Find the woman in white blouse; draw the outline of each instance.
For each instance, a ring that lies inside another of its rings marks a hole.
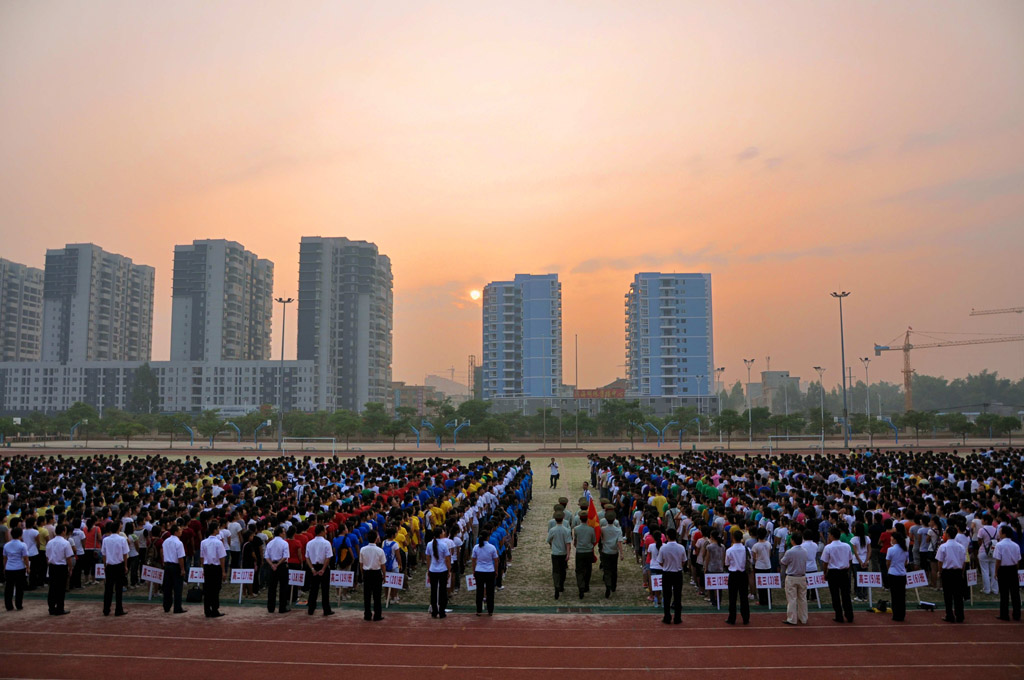
[[[893,621],[904,621],[906,610],[906,566],[909,555],[906,531],[903,524],[896,524],[893,536],[893,544],[886,553],[886,564],[887,564]]]

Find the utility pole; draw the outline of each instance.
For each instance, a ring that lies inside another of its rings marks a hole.
[[[823,375],[826,369],[815,365],[814,369],[819,375],[820,412],[821,450],[824,451],[824,398]]]
[[[716,376],[716,384],[721,385],[721,377],[725,370],[725,367],[718,367],[714,369]],[[720,392],[716,395],[718,416],[720,417],[722,412],[721,395]],[[719,426],[719,433],[720,445],[722,442],[722,433]]]

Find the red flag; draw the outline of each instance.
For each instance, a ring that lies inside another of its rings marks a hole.
[[[589,500],[589,505],[587,515],[587,524],[593,528],[595,532],[595,544],[600,544],[601,534],[600,522],[597,510],[592,497]]]

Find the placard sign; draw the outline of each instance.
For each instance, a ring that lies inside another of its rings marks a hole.
[[[466,582],[467,591],[475,591],[477,587],[475,576],[471,574],[467,574],[465,578]]]
[[[966,571],[967,579],[967,587],[973,587],[978,585],[978,569],[970,569]]]
[[[190,583],[199,584],[204,583],[204,572],[203,568],[199,567],[192,567],[189,569],[187,582]]]
[[[882,572],[857,572],[857,587],[864,588],[883,588]]]
[[[397,572],[387,572],[385,578],[383,586],[390,589],[402,589],[404,585],[404,574]]]
[[[300,587],[305,585],[305,571],[301,570],[289,570],[288,581],[288,586],[296,586]]]
[[[105,580],[105,564],[96,564],[95,569],[95,580]]]
[[[141,572],[141,580],[144,581],[157,584],[162,584],[164,577],[164,569],[147,565],[143,565]]]
[[[812,572],[806,574],[807,586],[808,589],[818,589],[827,587],[827,582],[823,572]]]
[[[1024,586],[1024,570],[1018,570],[1018,582],[1019,586]]]
[[[255,573],[255,569],[232,569],[230,573],[230,583],[235,584],[251,584],[253,581]]]
[[[926,572],[922,570],[908,572],[906,575],[907,581],[906,587],[910,589],[923,587],[927,587],[928,581]]]
[[[330,586],[338,588],[351,588],[355,586],[354,571],[330,571]]]
[[[658,574],[652,574],[650,578],[651,580],[651,588],[652,592],[659,592],[663,590],[663,579],[662,575]]]
[[[755,585],[757,589],[781,589],[782,585],[781,574],[777,573],[757,573],[755,576]]]
[[[728,590],[728,573],[705,573],[705,590]]]

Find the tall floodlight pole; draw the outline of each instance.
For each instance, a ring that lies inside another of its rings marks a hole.
[[[282,333],[279,376],[278,385],[278,451],[283,451],[283,420],[284,410],[283,389],[284,367],[285,338],[286,320],[286,305],[292,303],[295,299],[279,297],[274,300],[282,305]]]
[[[579,450],[579,413],[580,401],[578,396],[579,392],[578,365],[578,332],[574,338],[575,370],[575,388],[576,392],[575,409],[575,448]]]
[[[814,370],[819,374],[820,412],[821,440],[821,449],[824,450],[824,398],[823,375],[826,369],[815,365]]]
[[[743,359],[745,365],[748,373],[747,392],[748,429],[748,442],[752,444],[752,417],[751,394],[751,368],[756,359]]]
[[[721,384],[721,377],[725,370],[725,367],[715,367],[716,380],[716,384]],[[718,416],[721,417],[722,408],[721,399],[721,395],[720,393],[716,395],[717,397],[717,408]],[[720,443],[722,443],[722,433],[719,426],[719,431]]]
[[[701,381],[707,376],[701,375],[695,375],[698,385],[698,395],[697,393],[698,403],[697,405],[698,409],[698,416],[700,416],[702,412],[701,406],[702,404],[702,397],[700,388],[701,386]]]
[[[841,356],[843,380],[843,422],[844,448],[849,448],[849,418],[847,402],[847,379],[845,359],[845,348],[842,303],[843,299],[849,296],[851,292],[843,291],[841,292],[832,292],[831,296],[835,298],[839,301],[839,306],[841,345]]]
[[[870,357],[862,357],[860,360],[864,366],[865,372],[866,405],[867,426],[869,431],[869,446],[873,446],[873,433],[871,430],[870,407],[870,394],[869,369]]]

